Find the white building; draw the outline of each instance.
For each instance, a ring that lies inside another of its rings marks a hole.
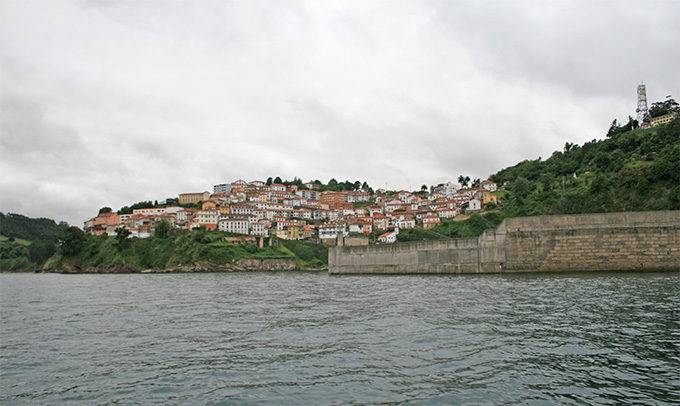
[[[228,218],[224,219],[220,219],[219,224],[219,231],[241,234],[246,234],[246,235],[250,233],[250,221],[246,218]]]
[[[497,186],[494,182],[487,180],[486,180],[481,183],[481,187],[486,190],[493,192],[497,190]]]
[[[166,208],[164,207],[160,207],[156,208],[151,208],[135,209],[133,210],[133,214],[139,214],[145,216],[155,216],[160,215],[166,213]]]
[[[232,185],[224,183],[225,184],[214,185],[214,194],[221,194],[228,195],[230,194],[232,189]]]
[[[392,231],[385,233],[378,237],[378,241],[385,243],[395,243],[397,240],[398,230],[394,230],[396,231]]]
[[[481,210],[481,201],[477,199],[473,199],[469,201],[469,204],[467,210],[470,211],[476,211]]]
[[[317,191],[311,190],[298,190],[297,193],[302,199],[312,200],[316,201],[320,200],[321,193]]]
[[[252,235],[261,236],[265,236],[265,237],[269,235],[268,230],[265,223],[263,222],[252,222],[251,225],[251,233]]]

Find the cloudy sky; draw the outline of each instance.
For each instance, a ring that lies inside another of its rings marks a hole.
[[[63,220],[79,226],[104,206],[119,208],[142,200],[161,200],[184,192],[211,191],[214,184],[271,177],[367,182],[375,188],[411,189],[457,179],[460,174],[483,178],[525,159],[547,158],[566,143],[602,139],[614,117],[622,121],[635,114],[637,85],[645,81],[650,102],[680,97],[680,2],[676,0],[648,1],[500,1],[444,0],[382,1],[212,0],[190,1],[0,0],[0,211]]]

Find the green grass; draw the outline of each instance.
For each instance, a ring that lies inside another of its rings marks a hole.
[[[16,238],[15,237],[14,242],[21,245],[28,246],[31,244],[31,241],[23,240],[25,239]],[[9,237],[1,236],[0,237],[0,242],[9,242]]]
[[[416,229],[401,229],[398,233],[397,238],[399,242],[419,241],[428,240],[437,240],[449,238],[447,236],[440,233],[432,230]]]
[[[626,168],[636,169],[641,168],[646,168],[651,166],[655,163],[653,161],[643,160],[637,160],[626,163],[624,166]]]

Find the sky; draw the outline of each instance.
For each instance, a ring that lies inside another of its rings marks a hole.
[[[612,121],[635,116],[637,85],[646,84],[649,103],[680,95],[680,0],[521,1],[423,0],[404,1],[266,0],[246,1],[212,0],[190,1],[0,0],[0,211],[49,218],[80,226],[106,205],[116,210],[140,201],[161,200],[187,192],[212,191],[215,184],[280,177],[285,180],[366,181],[374,188],[415,190],[465,176],[482,179],[526,159],[547,159],[567,142],[580,144],[604,137]]]

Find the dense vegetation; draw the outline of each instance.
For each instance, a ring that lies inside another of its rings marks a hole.
[[[329,180],[328,184],[324,184],[318,180],[310,182],[316,185],[315,190],[320,191],[364,191],[369,193],[373,193],[373,189],[369,186],[367,182],[356,181],[354,182],[347,180],[343,182],[339,182],[333,178]],[[274,178],[269,177],[266,182],[267,185],[276,184],[282,184],[288,186],[293,185],[297,186],[301,189],[307,189],[307,188],[300,178],[295,177],[293,181],[283,180],[279,177]]]
[[[581,146],[567,142],[562,152],[556,152],[547,160],[524,161],[510,168],[506,168],[491,176],[491,180],[501,185],[507,184],[508,193],[504,202],[504,216],[509,217],[548,214],[564,214],[656,210],[672,210],[680,208],[680,119],[676,119],[670,123],[655,130],[638,129],[616,134],[602,141],[591,141]]]
[[[212,265],[234,264],[241,258],[270,259],[295,259],[298,268],[320,269],[327,266],[327,246],[305,242],[273,240],[273,246],[269,247],[269,239],[265,238],[265,248],[252,244],[235,244],[224,241],[224,237],[237,235],[205,230],[194,232],[180,230],[172,230],[166,222],[158,225],[155,237],[145,239],[129,238],[129,231],[119,227],[117,236],[93,236],[85,233],[77,227],[69,227],[66,223],[57,224],[47,219],[32,219],[12,213],[5,215],[0,212],[0,241],[0,272],[35,271],[42,269],[48,260],[52,259],[49,267],[58,269],[66,265],[81,268],[113,268],[121,266],[140,269],[163,269],[175,266],[190,265],[199,262]]]
[[[68,225],[64,222],[57,224],[54,220],[42,218],[32,219],[19,214],[10,213],[4,214],[0,212],[0,271],[30,270],[39,269],[57,250],[56,242]]]
[[[265,246],[261,248],[254,244],[237,244],[225,241],[225,237],[236,235],[214,231],[204,230],[193,232],[182,230],[168,230],[153,237],[143,239],[128,238],[121,228],[118,236],[113,237],[89,235],[74,227],[67,229],[62,238],[60,248],[55,260],[55,267],[74,266],[80,268],[113,268],[122,266],[139,269],[165,269],[178,266],[200,263],[211,265],[232,265],[242,258],[259,259],[295,259],[298,268],[308,268],[319,269],[327,266],[327,247],[312,243],[274,240],[270,248],[269,239],[265,237]]]
[[[0,236],[10,237],[22,239],[30,241],[49,241],[56,242],[58,238],[62,233],[64,229],[68,227],[68,224],[64,222],[57,224],[54,220],[43,218],[39,218],[33,219],[19,214],[11,213],[4,214],[0,212]]]

